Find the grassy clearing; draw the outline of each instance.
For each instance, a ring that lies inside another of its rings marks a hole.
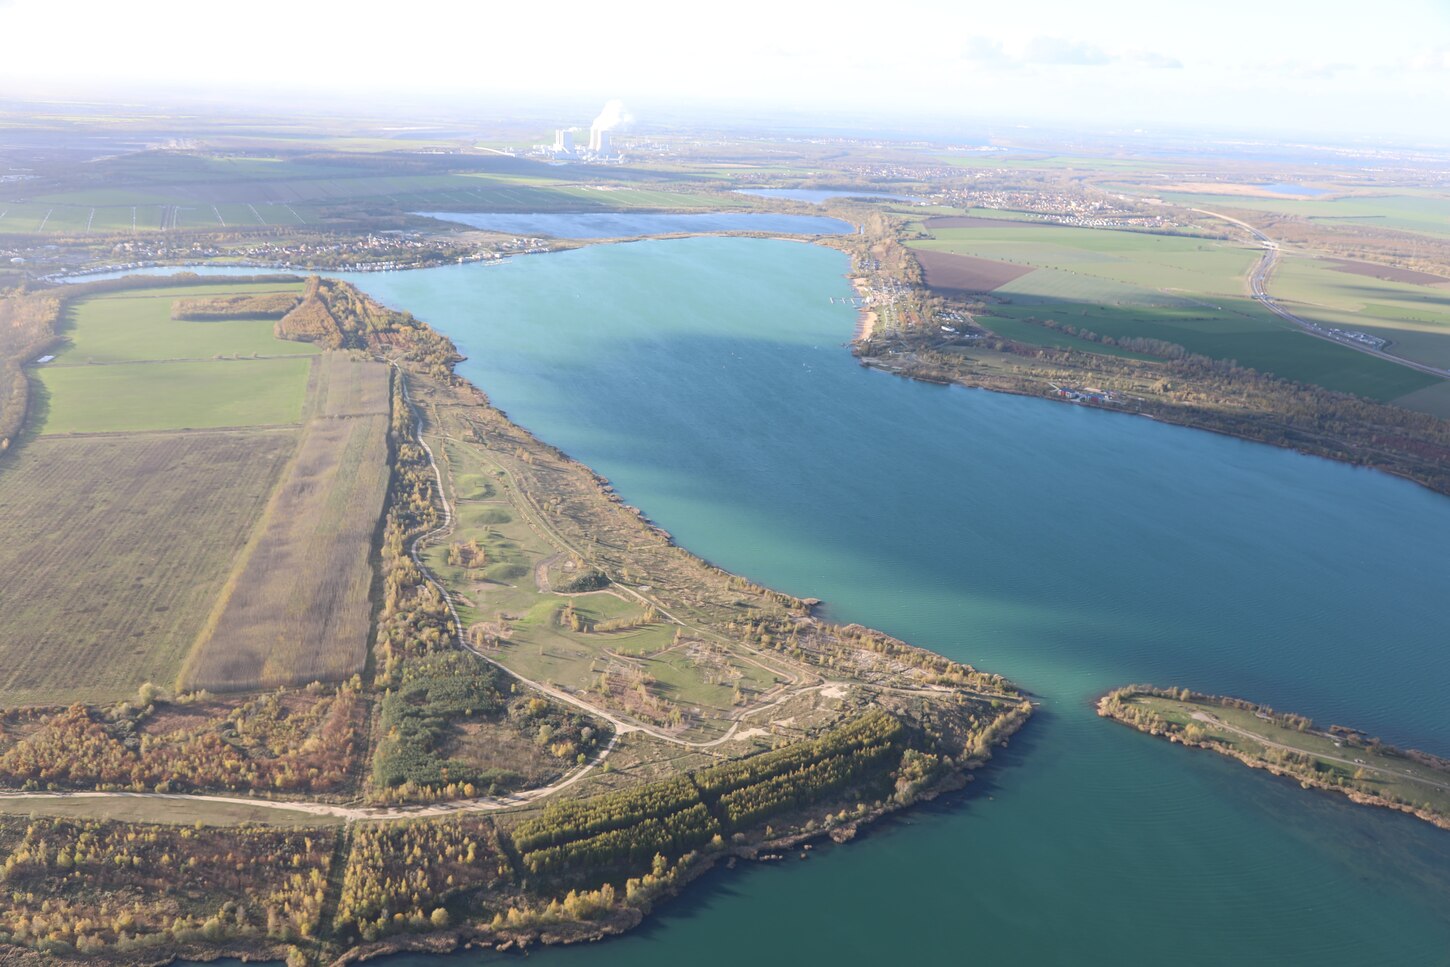
[[[113,700],[131,695],[145,681],[169,682],[196,637],[235,558],[267,502],[274,483],[295,445],[295,435],[284,430],[40,439],[26,444],[0,468],[0,574],[7,575],[4,607],[0,609],[0,705]]]
[[[42,434],[91,433],[286,425],[300,423],[310,362],[303,358],[217,362],[134,363],[99,366],[42,368],[38,373],[45,410]]]
[[[264,524],[224,592],[181,677],[185,688],[240,689],[342,679],[361,670],[365,662],[371,613],[369,598],[372,575],[369,552],[388,486],[388,369],[384,364],[357,362],[340,353],[327,353],[320,363],[318,416],[307,424],[297,453],[267,509]]]
[[[208,291],[198,288],[123,291],[83,301],[68,312],[62,332],[67,342],[52,366],[157,360],[210,359],[221,356],[237,357],[317,354],[318,349],[308,344],[280,341],[273,336],[273,321],[264,319],[190,321],[171,319],[172,307],[182,292],[188,293],[187,298],[208,300],[234,296],[254,296],[273,293],[302,294],[302,284],[257,283]]]

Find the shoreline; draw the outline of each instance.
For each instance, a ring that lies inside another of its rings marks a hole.
[[[1033,391],[1029,388],[991,385],[985,381],[975,382],[958,374],[937,378],[920,373],[908,371],[882,356],[866,354],[864,344],[870,336],[856,338],[848,345],[861,366],[907,379],[931,385],[959,386],[963,388],[1071,405],[1101,412],[1144,418],[1169,426],[1206,432],[1224,437],[1323,460],[1357,469],[1378,472],[1423,488],[1441,496],[1450,497],[1450,484],[1440,486],[1395,467],[1360,460],[1352,453],[1341,450],[1322,452],[1289,443],[1281,443],[1219,426],[1209,425],[1186,418],[1176,418],[1178,412],[1171,408],[1166,412],[1147,412],[1121,407],[1105,406],[1088,401],[1068,399],[1051,393]]]
[[[766,862],[781,858],[779,853],[829,838],[843,844],[875,821],[969,784],[975,772],[989,764],[995,750],[1022,728],[1033,712],[1030,698],[996,676],[992,688],[1004,702],[990,724],[964,720],[947,732],[951,741],[932,740],[921,746],[942,757],[939,767],[916,775],[900,764],[885,766],[850,787],[766,817],[776,825],[740,826],[731,843],[706,845],[679,858],[675,867],[640,896],[578,919],[538,917],[552,892],[525,893],[531,918],[503,926],[482,920],[453,927],[391,935],[371,943],[334,938],[306,943],[288,955],[304,954],[309,961],[341,964],[407,951],[446,952],[462,948],[524,949],[532,945],[591,941],[623,933],[642,923],[660,904],[681,894],[694,880],[713,869],[747,860]],[[923,707],[942,712],[939,698],[979,674],[973,669],[881,633],[860,629],[866,643],[898,657],[896,669],[885,677],[852,677],[847,683],[861,690],[862,707],[881,708],[905,723],[915,722]],[[443,371],[415,361],[401,365],[426,401],[476,408],[530,450],[574,467],[571,473],[588,476],[591,489],[710,572],[725,574],[678,545],[636,509],[623,504],[596,472],[540,440],[494,407],[476,384],[456,373],[456,356]],[[200,949],[191,941],[146,934],[147,940],[131,950],[108,950],[118,965],[163,964],[182,958],[201,961],[227,957],[269,960],[289,953],[284,941],[242,936]],[[93,964],[89,958],[0,943],[0,962]],[[169,277],[146,276],[101,287],[166,287]],[[741,577],[735,579],[767,599],[784,597]],[[848,817],[845,806],[881,782],[883,791],[863,798]],[[407,436],[426,448],[421,420],[411,426]],[[94,798],[129,794],[80,791],[58,796]],[[169,798],[226,799],[202,794],[162,794]],[[791,607],[810,608],[819,602],[790,598]],[[125,825],[133,821],[116,814],[100,821]],[[456,802],[433,808],[450,813],[462,811]],[[452,347],[438,331],[422,322],[421,327]],[[448,491],[450,482],[439,481],[440,496]],[[900,698],[896,693],[921,692],[913,698]],[[207,281],[224,281],[236,276],[212,276]],[[395,807],[407,819],[408,806]],[[428,807],[411,807],[426,816]],[[902,748],[918,748],[915,739]],[[76,296],[90,293],[78,286]],[[826,667],[805,662],[804,668]]]
[[[1293,780],[1303,788],[1341,795],[1356,804],[1376,807],[1406,814],[1444,830],[1450,831],[1450,816],[1424,807],[1335,782],[1316,771],[1309,774],[1286,767],[1208,736],[1197,739],[1172,722],[1134,718],[1128,711],[1128,701],[1140,697],[1166,697],[1158,693],[1172,690],[1153,689],[1148,686],[1128,686],[1105,693],[1095,704],[1096,714],[1147,735],[1162,738],[1185,747],[1211,751],[1277,777]],[[1274,718],[1282,714],[1267,706],[1229,697],[1191,693],[1186,702],[1211,706],[1241,708],[1263,718]],[[1415,750],[1403,750],[1387,745],[1380,745],[1378,753],[1401,757],[1418,762],[1422,756],[1450,767],[1450,762]],[[1328,739],[1333,739],[1332,733],[1305,728],[1299,731]],[[1272,747],[1274,741],[1245,734],[1244,738]],[[1305,757],[1314,758],[1316,753],[1301,752]],[[1221,726],[1233,733],[1239,730]],[[1355,759],[1355,763],[1364,763],[1364,759]],[[1374,771],[1382,771],[1377,767],[1369,767]],[[1353,729],[1344,731],[1357,735]]]

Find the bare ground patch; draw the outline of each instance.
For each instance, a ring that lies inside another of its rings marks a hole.
[[[949,294],[977,294],[990,292],[1034,270],[1034,267],[1017,265],[982,258],[918,249],[915,254],[921,266],[926,284],[934,290]]]
[[[1423,272],[1374,263],[1344,259],[1326,259],[1337,271],[1358,275],[1372,277],[1387,281],[1426,286],[1442,286],[1450,284],[1450,278]]]

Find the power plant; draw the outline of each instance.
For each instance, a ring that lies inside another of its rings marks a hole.
[[[622,159],[612,144],[611,130],[631,120],[620,101],[612,100],[606,104],[599,116],[595,118],[590,127],[587,147],[582,149],[575,141],[575,134],[580,128],[561,128],[556,130],[553,145],[538,145],[534,150],[535,154],[543,155],[557,162],[581,161],[596,162],[616,162]]]

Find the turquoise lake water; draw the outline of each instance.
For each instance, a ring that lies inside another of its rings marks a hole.
[[[829,217],[758,212],[703,212],[669,213],[634,212],[548,213],[477,213],[421,212],[419,214],[490,231],[519,235],[578,239],[619,237],[690,232],[695,233],[746,231],[768,233],[813,235],[850,233],[855,229],[850,223]]]
[[[882,824],[853,845],[818,850],[812,859],[713,873],[634,934],[599,945],[534,952],[530,964],[580,965],[977,963],[1104,964],[1160,959],[1177,964],[1450,965],[1450,834],[1396,813],[1356,806],[1096,718],[1092,700],[1110,686],[1142,680],[1237,694],[1445,754],[1450,748],[1450,618],[1445,611],[1450,500],[1384,475],[1218,436],[1058,403],[914,383],[859,367],[844,346],[856,320],[830,297],[851,296],[844,255],[822,247],[774,240],[700,238],[593,247],[495,264],[349,276],[358,286],[446,331],[470,358],[459,368],[519,423],[593,467],[694,553],[774,587],[825,600],[831,618],[861,622],[1013,679],[1041,699],[1041,713],[968,791]]]

